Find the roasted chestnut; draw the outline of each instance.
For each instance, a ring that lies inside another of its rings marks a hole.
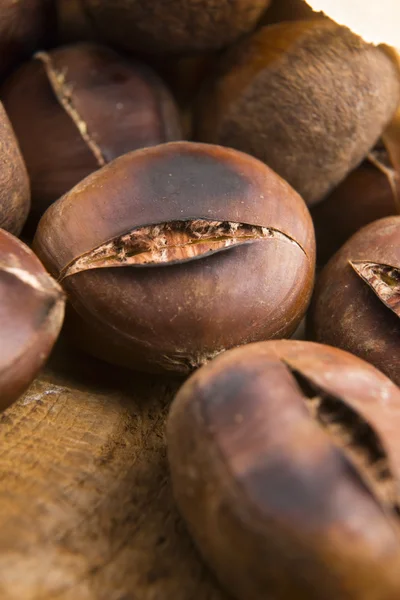
[[[93,29],[106,40],[127,50],[164,55],[216,49],[226,46],[254,28],[271,0],[197,0],[153,0],[149,2],[137,0],[81,0],[81,12],[90,22]]]
[[[38,259],[28,247],[12,235],[0,229],[0,328],[1,332],[0,355],[0,410],[5,409],[22,394],[29,385],[45,362],[58,336],[63,321],[64,311],[64,295],[61,288],[46,271]]]
[[[197,125],[197,139],[206,142],[218,143],[247,152],[262,160],[291,184],[310,205],[319,201],[359,164],[374,145],[393,116],[400,101],[400,80],[398,66],[393,58],[382,49],[368,44],[347,29],[327,19],[316,19],[308,21],[288,22],[263,28],[228,51],[200,96],[195,121]]]
[[[231,149],[187,142],[176,142],[134,152],[117,159],[85,180],[49,208],[41,220],[34,241],[34,248],[48,269],[62,284],[75,311],[68,328],[81,346],[95,355],[111,362],[138,369],[187,373],[227,348],[256,340],[290,336],[300,322],[308,304],[313,284],[315,253],[313,228],[308,209],[295,191],[264,164],[251,157]]]
[[[254,344],[227,352],[196,372],[182,387],[172,404],[167,431],[168,452],[175,498],[189,530],[208,565],[214,570],[220,581],[238,600],[322,600],[395,600],[400,594],[399,482],[400,478],[400,390],[373,366],[343,351],[309,342],[275,341]]]
[[[97,36],[93,28],[91,21],[87,17],[83,9],[82,0],[54,0],[56,8],[58,36],[62,43],[75,42],[83,40],[96,40]]]
[[[374,221],[400,212],[400,174],[394,167],[383,144],[380,144],[358,168],[351,172],[341,184],[326,198],[312,208],[311,212],[315,229],[317,245],[317,263],[323,266],[340,247],[355,233],[364,226]]]
[[[392,216],[371,223],[354,235],[333,257],[322,272],[319,279],[309,317],[309,335],[315,340],[345,349],[370,362],[380,369],[400,386],[400,216]]]
[[[181,128],[179,114],[171,95],[162,82],[152,70],[140,63],[125,60],[113,51],[99,45],[82,43],[56,49],[48,53],[39,53],[8,80],[1,90],[3,101],[18,138],[31,180],[34,213],[41,215],[48,206],[89,174],[118,156],[131,150],[181,138]]]
[[[272,2],[272,4],[267,10],[261,22],[262,25],[269,25],[279,23],[283,21],[292,21],[324,18],[323,17],[323,13],[313,11],[313,10],[306,0],[281,0]]]
[[[0,176],[0,229],[4,229],[18,236],[26,220],[30,209],[30,189],[28,176],[24,162],[13,129],[2,105],[0,102],[0,157],[1,161]]]
[[[55,22],[54,0],[1,0],[0,9],[0,77],[4,76],[22,60],[26,59],[36,49],[48,41],[52,41]]]

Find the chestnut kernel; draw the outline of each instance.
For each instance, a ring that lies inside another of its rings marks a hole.
[[[333,256],[320,275],[309,317],[309,326],[310,336],[317,341],[333,345],[351,352],[375,365],[400,386],[400,216],[392,216],[371,223],[357,233]]]
[[[32,187],[33,211],[40,216],[48,206],[92,172],[124,153],[140,148],[181,138],[181,127],[179,114],[171,95],[163,83],[151,69],[141,63],[126,60],[110,49],[92,43],[81,43],[55,49],[47,53],[41,52],[17,71],[4,85],[1,92],[5,107],[15,130],[28,170]]]
[[[231,149],[187,142],[175,142],[141,150],[120,157],[82,182],[49,208],[41,220],[34,241],[34,247],[47,268],[62,284],[74,309],[68,329],[79,344],[92,354],[111,362],[138,369],[187,373],[227,348],[256,340],[291,336],[305,313],[313,286],[315,247],[311,218],[305,204],[292,188],[264,164],[251,157]]]
[[[145,0],[81,0],[83,10],[89,19],[95,31],[105,39],[127,50],[161,55],[205,51],[221,48],[231,43],[244,34],[254,29],[263,12],[269,5],[271,0],[197,0],[152,0],[151,5]]]
[[[204,142],[218,143],[247,152],[262,160],[291,184],[310,205],[319,201],[359,164],[375,144],[395,112],[400,100],[400,80],[398,67],[392,57],[379,47],[368,44],[349,30],[327,19],[316,19],[308,21],[287,22],[263,28],[228,51],[221,61],[214,75],[200,94],[195,121],[197,125],[197,139]]]
[[[64,295],[61,288],[46,271],[38,259],[28,247],[12,235],[0,229],[0,327],[1,333],[0,356],[0,410],[4,410],[21,395],[33,380],[40,369],[44,364],[57,338],[62,325],[64,313]]]
[[[28,216],[30,205],[30,188],[28,176],[24,162],[13,130],[2,104],[0,103],[0,155],[1,159],[0,180],[0,228],[8,231],[18,236]]]
[[[400,389],[371,365],[341,350],[309,342],[281,340],[254,344],[227,352],[196,372],[182,387],[172,404],[167,430],[168,454],[175,498],[192,536],[203,556],[227,590],[238,600],[291,599],[318,600],[394,600],[399,597],[400,581],[399,481],[400,475]]]

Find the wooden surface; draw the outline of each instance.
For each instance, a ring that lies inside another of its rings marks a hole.
[[[84,355],[73,356],[58,346],[47,369],[16,404],[0,416],[0,599],[9,600],[228,600],[200,560],[175,509],[169,482],[164,434],[165,419],[171,399],[180,381],[156,378],[111,368]]]

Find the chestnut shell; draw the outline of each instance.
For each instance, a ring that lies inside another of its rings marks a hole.
[[[386,265],[396,268],[400,272],[400,216],[392,216],[371,223],[357,233],[331,258],[318,279],[314,297],[308,320],[309,335],[317,341],[335,346],[349,351],[373,364],[380,369],[396,383],[400,386],[400,317],[384,304],[365,281],[359,276],[351,265],[349,261],[363,261]],[[397,293],[400,297],[399,284]]]
[[[400,424],[400,390],[374,367],[343,351],[314,343],[294,341],[272,341],[247,346],[227,352],[196,372],[182,387],[172,404],[167,430],[168,453],[174,493],[179,508],[200,551],[223,585],[237,600],[263,600],[270,597],[279,600],[367,600],[396,600],[400,588],[400,544],[398,516],[395,506],[380,499],[377,490],[386,475],[398,500],[400,468],[399,428]],[[366,472],[373,473],[373,463],[383,457],[388,461],[389,473],[377,471],[373,486]],[[319,401],[322,409],[315,417],[313,411]]]
[[[30,186],[27,171],[13,129],[1,102],[0,104],[0,154],[1,158],[0,181],[0,228],[4,229],[15,235],[19,235],[26,220],[30,209]]]
[[[95,31],[99,33],[104,39],[129,51],[136,51],[152,54],[184,54],[221,48],[230,44],[244,34],[254,29],[263,12],[270,5],[270,0],[196,0],[114,0],[82,0],[83,9]]]
[[[352,170],[359,165],[376,142],[393,116],[400,101],[400,81],[397,65],[382,49],[368,44],[349,30],[327,19],[306,21],[286,22],[262,28],[239,42],[222,56],[213,74],[200,95],[194,121],[196,125],[196,139],[205,142],[222,144],[251,154],[262,160],[292,185],[309,205],[319,202]]]
[[[315,256],[315,244],[311,218],[301,198],[280,178],[267,167],[251,157],[230,149],[186,142],[177,142],[137,151],[119,158],[85,180],[48,209],[40,222],[34,243],[35,250],[56,279],[64,274],[66,267],[84,255],[90,263],[90,253],[113,239],[151,225],[186,222],[190,225],[191,221],[243,223],[270,231],[270,236],[184,260],[141,266],[122,261],[120,265],[107,268],[106,263],[93,270],[84,269],[61,280],[75,312],[69,329],[83,347],[101,358],[130,367],[155,371],[171,370],[186,373],[228,347],[259,339],[288,336],[295,330],[308,305],[313,283]]]
[[[62,289],[46,271],[38,259],[28,247],[16,238],[3,230],[0,230],[0,327],[1,333],[0,356],[0,410],[5,409],[21,395],[29,385],[45,362],[59,334],[63,321],[65,301]]]
[[[55,15],[54,0],[1,0],[0,9],[0,78],[7,74],[24,59],[28,58],[31,53],[54,39],[55,21]]]

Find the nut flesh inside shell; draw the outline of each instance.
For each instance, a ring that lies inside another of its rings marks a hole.
[[[350,264],[358,275],[365,281],[383,303],[400,318],[400,269],[393,266],[367,261],[350,261]]]
[[[151,225],[135,229],[128,233],[117,237],[84,254],[73,261],[62,270],[59,277],[60,281],[77,273],[88,270],[102,268],[134,266],[157,266],[184,262],[230,248],[237,245],[275,237],[296,245],[304,252],[301,246],[286,234],[272,228],[232,222],[211,221],[203,219],[179,221]]]

